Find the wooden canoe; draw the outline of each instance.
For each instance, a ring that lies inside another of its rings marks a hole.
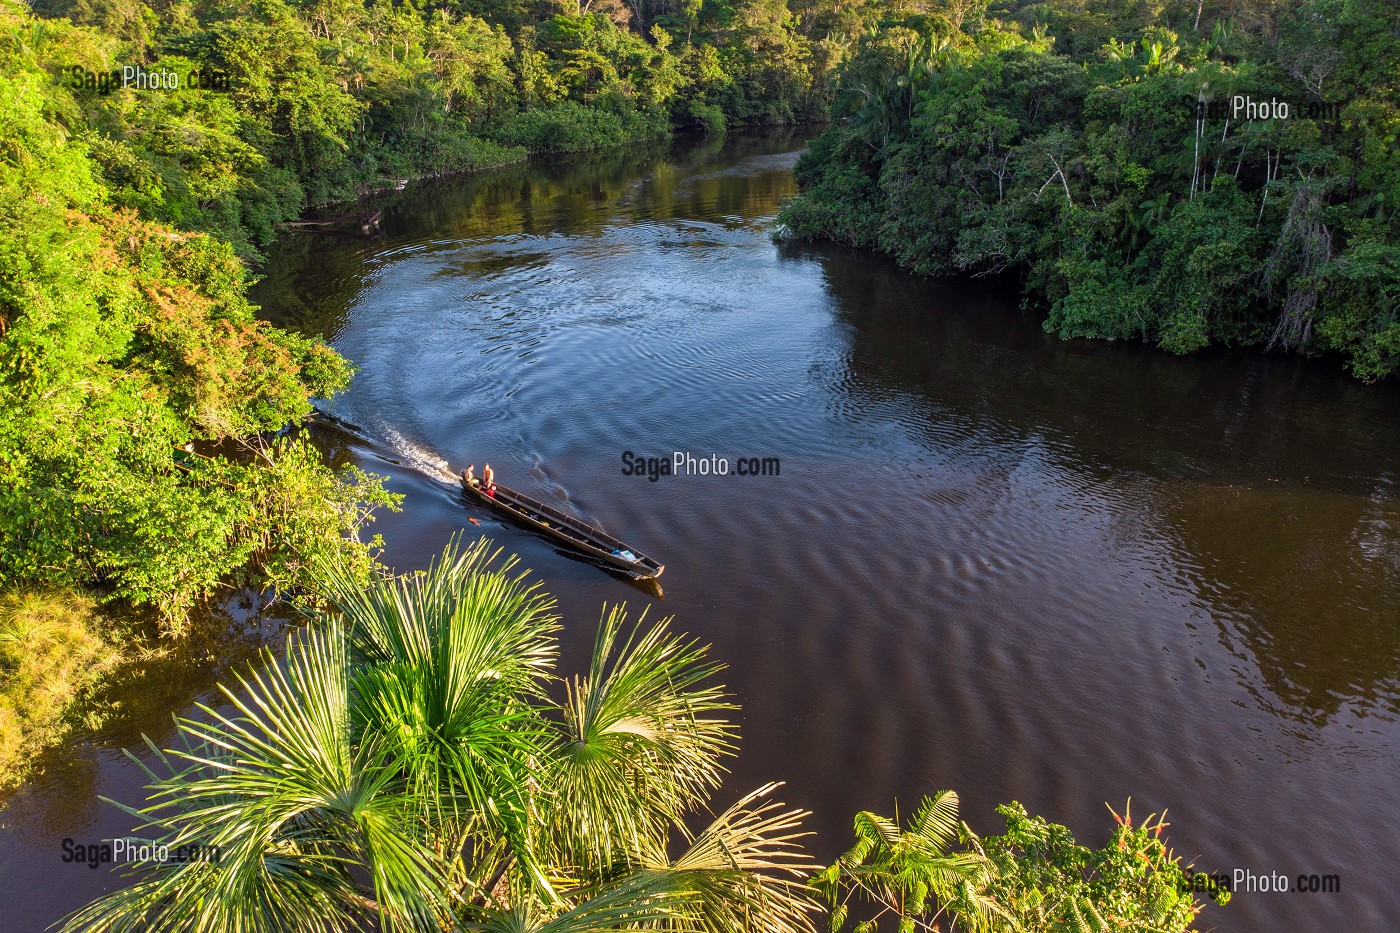
[[[491,506],[531,528],[567,544],[610,566],[636,577],[645,578],[659,577],[664,570],[663,565],[579,519],[498,483],[494,487],[494,496],[488,495],[479,483],[472,485],[458,478],[468,497]]]

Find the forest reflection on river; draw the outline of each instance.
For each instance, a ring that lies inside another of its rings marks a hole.
[[[887,393],[917,398],[929,425],[958,419],[960,434],[1012,438],[1019,449],[1052,449],[1088,483],[1132,483],[1142,494],[1114,524],[1119,548],[1164,547],[1172,570],[1167,582],[1196,602],[1229,652],[1257,668],[1258,682],[1246,678],[1252,694],[1275,715],[1322,727],[1342,711],[1400,713],[1400,457],[1394,388],[1367,388],[1314,366],[1243,353],[1182,360],[1139,347],[1065,343],[1008,322],[1008,314],[941,316],[932,334],[917,335],[902,310],[919,302],[926,284],[889,268],[873,275],[853,267],[862,257],[834,249],[824,257],[829,285],[853,341],[848,366]],[[955,346],[963,352],[930,354],[929,346]]]
[[[383,198],[385,236],[377,240],[289,237],[275,250],[256,295],[270,320],[327,337],[360,367],[354,386],[331,407],[364,434],[317,429],[326,454],[384,474],[406,498],[402,512],[380,514],[386,561],[402,569],[423,566],[454,533],[489,536],[521,559],[558,599],[566,622],[562,671],[577,670],[603,602],[654,603],[731,665],[725,678],[743,706],[741,752],[718,806],[766,780],[787,780],[786,799],[814,810],[812,854],[825,860],[847,845],[851,815],[953,786],[974,829],[997,832],[996,803],[1017,799],[1096,845],[1129,794],[1136,814],[1169,807],[1173,848],[1203,870],[1340,874],[1341,895],[1245,895],[1202,916],[1204,928],[1263,933],[1293,928],[1387,929],[1400,907],[1390,868],[1400,857],[1400,794],[1395,755],[1400,692],[1399,390],[1352,383],[1330,365],[1231,352],[1179,359],[1136,346],[1061,342],[1047,336],[1004,283],[915,279],[868,252],[772,241],[771,223],[803,141],[801,133],[651,147],[426,184]],[[660,600],[462,502],[445,469],[490,460],[504,481],[590,519],[668,564]],[[26,822],[51,797],[105,793],[135,803],[140,773],[119,759],[118,742],[86,739],[98,764],[80,790],[56,780],[27,788],[0,838],[0,880],[31,885],[57,871],[56,839],[98,824],[63,815]],[[673,477],[654,483],[620,473],[624,451],[781,457],[780,477]],[[67,890],[24,907],[40,927],[112,882],[84,876]],[[129,745],[190,703],[190,691],[130,719],[118,734]]]

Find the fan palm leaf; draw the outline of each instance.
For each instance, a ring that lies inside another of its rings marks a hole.
[[[170,849],[195,844],[219,859],[135,866],[130,886],[102,897],[69,918],[66,930],[248,933],[464,930],[541,933],[644,930],[698,933],[753,929],[803,933],[810,930],[798,845],[800,813],[760,800],[774,788],[762,788],[716,818],[676,860],[665,845],[719,784],[735,733],[722,715],[734,707],[711,679],[721,668],[696,641],[671,633],[669,622],[629,624],[621,606],[603,615],[587,675],[564,682],[562,705],[547,699],[556,652],[554,605],[482,544],[463,550],[454,541],[424,574],[362,581],[350,568],[326,565],[319,570],[330,610],[313,614],[311,627],[290,637],[283,659],[273,657],[223,690],[225,705],[176,722],[183,748],[154,753],[148,807],[127,810]]]
[[[703,685],[724,666],[706,659],[707,648],[669,631],[670,618],[644,629],[644,617],[624,635],[626,609],[617,606],[601,621],[587,677],[569,680],[562,710],[562,734],[552,754],[548,785],[552,792],[551,823],[558,828],[557,845],[566,862],[608,867],[616,857],[628,862],[654,849],[686,812],[703,803],[722,778],[721,757],[734,753],[734,727],[716,715],[734,709],[719,686]]]
[[[686,906],[686,916],[659,923],[661,929],[707,933],[759,930],[769,933],[812,933],[811,913],[815,905],[805,879],[807,858],[798,841],[811,834],[801,830],[802,820],[811,814],[806,811],[785,809],[781,803],[763,800],[781,785],[769,784],[749,793],[713,820],[676,859],[667,859],[662,852],[651,857],[646,869],[667,881],[670,889]]]
[[[351,929],[374,913],[386,929],[419,929],[447,915],[445,865],[423,838],[422,802],[396,789],[393,779],[403,766],[386,743],[351,744],[349,673],[342,631],[334,624],[290,640],[285,661],[238,679],[241,691],[221,688],[235,712],[230,715],[201,705],[208,721],[178,720],[188,747],[171,755],[189,766],[154,781],[151,806],[139,812],[171,850],[194,843],[218,859],[147,865],[143,880],[92,903],[70,919],[67,929],[258,933],[262,931]],[[357,882],[357,867],[372,881],[367,891]]]
[[[516,559],[498,562],[500,551],[492,552],[484,540],[463,551],[455,538],[425,573],[378,579],[365,586],[341,566],[321,566],[318,577],[330,603],[349,623],[351,652],[356,665],[354,711],[356,734],[381,736],[393,743],[407,770],[408,792],[440,809],[431,817],[446,841],[439,847],[444,854],[503,835],[510,844],[506,854],[542,885],[545,879],[531,854],[527,799],[535,764],[545,754],[545,723],[533,705],[543,697],[557,654],[555,605],[522,575],[510,576]],[[481,860],[474,875],[460,880],[468,888],[495,869],[489,860]]]

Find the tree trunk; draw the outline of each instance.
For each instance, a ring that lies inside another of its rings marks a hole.
[[[1315,314],[1322,285],[1322,269],[1332,258],[1332,233],[1323,220],[1323,198],[1319,192],[1305,184],[1296,190],[1286,221],[1263,273],[1266,293],[1272,294],[1281,287],[1288,290],[1275,328],[1266,349],[1300,350],[1311,344]]]

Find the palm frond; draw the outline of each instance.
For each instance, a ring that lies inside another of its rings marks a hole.
[[[941,853],[958,835],[960,823],[958,816],[960,799],[954,790],[944,790],[932,797],[925,797],[913,821],[912,828],[919,844]]]
[[[1005,919],[1004,913],[986,894],[994,869],[989,859],[978,848],[954,852],[952,845],[963,840],[963,825],[958,818],[958,796],[948,789],[925,799],[906,830],[895,821],[867,811],[857,815],[853,824],[857,843],[830,866],[816,874],[811,888],[826,900],[837,918],[844,922],[848,895],[856,892],[884,912],[896,913],[905,926],[929,913],[935,917],[945,909],[953,909],[961,928],[971,931],[990,931]]]
[[[704,933],[751,928],[797,933],[810,931],[797,844],[800,814],[757,799],[772,791],[764,787],[718,817],[674,863],[666,858],[665,843],[721,782],[723,757],[734,752],[734,729],[722,716],[734,707],[711,679],[721,669],[694,640],[671,633],[668,622],[629,625],[622,607],[604,614],[587,675],[566,682],[563,705],[551,705],[546,694],[557,652],[553,603],[483,543],[462,551],[455,540],[425,573],[364,581],[354,568],[325,564],[317,570],[331,609],[312,615],[312,627],[289,638],[286,653],[221,688],[227,705],[176,722],[182,750],[152,749],[148,806],[129,812],[171,848],[196,843],[219,860],[136,866],[133,884],[99,899],[69,918],[66,930],[249,933],[377,928],[391,933],[451,929],[560,933],[642,930]]]
[[[679,916],[679,903],[670,890],[667,881],[650,873],[642,872],[627,875],[604,887],[592,889],[577,903],[557,903],[548,907],[535,902],[522,902],[505,909],[484,911],[481,918],[464,924],[463,929],[477,933],[643,933]]]
[[[681,856],[673,860],[654,858],[648,870],[669,880],[672,892],[686,904],[686,918],[672,921],[665,929],[726,933],[751,930],[772,933],[813,933],[811,914],[815,905],[806,882],[808,857],[802,852],[799,840],[811,834],[801,830],[802,820],[811,815],[806,811],[785,809],[781,803],[762,800],[782,785],[770,783],[746,795],[709,824]]]
[[[488,683],[503,695],[541,696],[559,653],[555,634],[560,627],[552,599],[541,593],[538,584],[528,584],[525,573],[509,576],[519,561],[513,557],[500,561],[501,550],[492,551],[484,539],[463,550],[455,537],[425,572],[395,577],[379,577],[366,586],[344,564],[322,563],[316,569],[316,581],[329,602],[348,622],[355,662],[371,664],[406,664],[435,674],[428,695],[434,702],[429,712],[432,726],[447,723],[462,696]]]
[[[624,635],[626,609],[616,606],[601,621],[587,678],[572,678],[562,710],[563,731],[552,757],[549,782],[553,803],[551,817],[559,829],[559,845],[567,860],[607,865],[617,856],[627,859],[650,850],[684,814],[702,803],[720,782],[724,771],[719,760],[734,751],[734,726],[716,715],[734,709],[719,686],[703,685],[723,667],[706,659],[707,648],[669,631],[670,618],[645,628],[644,617]]]
[[[545,753],[546,725],[533,704],[541,699],[557,655],[555,605],[522,575],[511,576],[516,559],[501,561],[484,540],[463,551],[455,538],[424,573],[377,579],[365,586],[338,564],[319,567],[318,575],[331,603],[349,622],[352,657],[356,661],[354,718],[355,736],[385,736],[407,768],[407,792],[437,808],[430,820],[442,830],[454,825],[463,844],[504,835],[527,874],[544,882],[531,854],[528,796],[534,765]]]
[[[343,633],[333,624],[290,640],[284,666],[267,656],[267,668],[239,678],[240,691],[221,688],[237,713],[229,715],[201,706],[208,722],[178,721],[188,747],[170,754],[191,765],[154,783],[150,806],[140,812],[170,850],[194,844],[218,859],[156,864],[140,868],[141,880],[94,902],[70,918],[66,929],[256,933],[287,930],[333,930],[356,926],[373,913],[387,929],[410,929],[447,915],[445,866],[420,837],[422,803],[391,785],[402,765],[383,742],[351,746],[348,675]],[[356,865],[369,867],[373,890],[362,891],[353,872]]]

